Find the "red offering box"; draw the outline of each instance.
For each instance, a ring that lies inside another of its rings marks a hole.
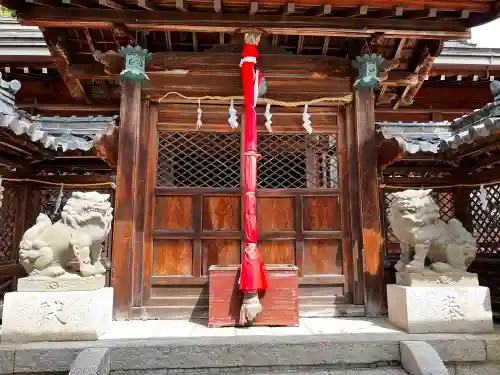
[[[262,313],[258,315],[254,326],[299,326],[298,289],[298,267],[290,265],[266,265],[266,271],[268,283],[268,290],[259,297],[263,308]],[[238,326],[243,294],[238,287],[240,265],[231,265],[229,266],[210,266],[209,271],[209,327]]]

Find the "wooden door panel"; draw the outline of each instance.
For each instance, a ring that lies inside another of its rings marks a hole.
[[[331,239],[318,239],[316,240],[305,240],[304,247],[305,261],[304,272],[307,275],[343,274],[343,264],[341,244],[341,240]]]
[[[153,276],[189,276],[193,274],[193,250],[192,241],[188,240],[181,240],[175,239],[163,240],[156,239],[154,243],[153,270]]]
[[[265,198],[258,198],[257,208],[259,229],[261,232],[282,231],[294,231],[294,198],[290,197],[270,198]]]
[[[295,240],[274,240],[272,241],[259,241],[258,246],[264,264],[295,264]]]
[[[303,229],[307,231],[332,230],[337,231],[341,231],[341,219],[340,196],[315,196],[311,197],[303,197],[304,215]]]
[[[157,196],[155,203],[155,230],[162,230],[174,229],[178,230],[189,230],[193,228],[193,200],[191,196]]]
[[[203,230],[215,231],[222,230],[237,230],[241,229],[241,201],[240,197],[226,196],[205,196],[203,200]]]
[[[208,270],[211,265],[233,265],[241,263],[241,241],[237,240],[220,240],[203,240],[203,250],[202,255],[203,259],[202,266],[203,264],[202,275],[204,276],[208,276]]]

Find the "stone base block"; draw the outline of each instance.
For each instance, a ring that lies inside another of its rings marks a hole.
[[[454,286],[460,286],[475,287],[479,286],[477,274],[465,272],[450,272],[446,273],[426,272],[418,273],[396,272],[396,284],[407,286],[443,286],[447,287]]]
[[[490,294],[488,287],[440,286],[432,286],[412,287],[391,284],[387,286],[387,292],[389,319],[392,324],[410,333],[486,333],[493,332],[493,325]]]
[[[108,330],[112,322],[113,298],[113,288],[103,288],[98,290],[88,291],[42,292],[13,292],[5,294],[2,321],[2,342],[28,342],[51,341],[77,341],[96,340]]]
[[[37,275],[25,277],[18,279],[17,291],[22,292],[33,292],[37,291],[46,292],[81,291],[90,291],[104,288],[106,279],[104,275],[98,275],[90,277],[84,277],[74,274],[67,273],[58,277],[38,276]]]

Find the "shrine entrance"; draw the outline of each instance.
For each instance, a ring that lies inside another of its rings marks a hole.
[[[233,131],[227,124],[227,105],[203,105],[203,126],[197,130],[193,129],[192,114],[197,112],[198,104],[154,104],[150,108],[145,221],[141,276],[142,284],[134,295],[133,317],[162,318],[204,318],[208,312],[208,268],[212,265],[240,264],[244,248],[244,234],[242,228],[242,125]],[[309,113],[314,119],[314,132],[312,136],[303,130],[301,109],[276,107],[273,111],[272,134],[264,126],[264,106],[257,108],[258,136],[258,153],[263,157],[258,163],[257,211],[259,227],[258,247],[265,264],[293,264],[299,267],[299,303],[301,316],[365,315],[361,295],[354,296],[353,279],[360,277],[354,275],[353,252],[351,247],[346,143],[346,114],[352,107],[341,108],[337,106],[309,107]],[[242,113],[242,105],[236,105],[237,112]]]

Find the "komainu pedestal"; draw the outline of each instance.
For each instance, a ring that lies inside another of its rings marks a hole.
[[[462,225],[457,219],[452,219],[447,223],[440,219],[438,206],[431,197],[431,190],[408,190],[394,194],[389,213],[389,220],[394,233],[401,243],[401,258],[395,267],[397,271],[396,278],[397,284],[387,286],[387,292],[389,319],[392,324],[410,333],[487,333],[493,331],[493,326],[490,293],[488,288],[479,286],[476,274],[468,273],[467,269],[474,260],[477,252],[476,240]]]
[[[465,286],[458,284],[433,284],[429,283],[416,286],[399,285],[395,284],[387,286],[388,312],[390,322],[397,327],[411,333],[486,333],[493,332],[493,323],[489,288],[478,286]]]
[[[112,321],[113,301],[113,289],[105,287],[105,269],[100,260],[102,245],[110,231],[113,218],[109,195],[96,192],[74,192],[63,208],[60,220],[53,224],[45,214],[40,214],[35,225],[26,231],[20,243],[20,262],[24,267],[29,276],[18,280],[18,292],[6,293],[4,301],[1,338],[3,342],[65,341],[76,340],[95,340],[109,329]],[[68,265],[75,258],[78,263],[78,271],[72,271]]]
[[[90,291],[73,291],[19,292],[6,293],[4,302],[2,334],[1,336],[2,342],[16,342],[20,343],[46,341],[81,341],[96,340],[109,330],[112,320],[113,288],[101,288]]]

